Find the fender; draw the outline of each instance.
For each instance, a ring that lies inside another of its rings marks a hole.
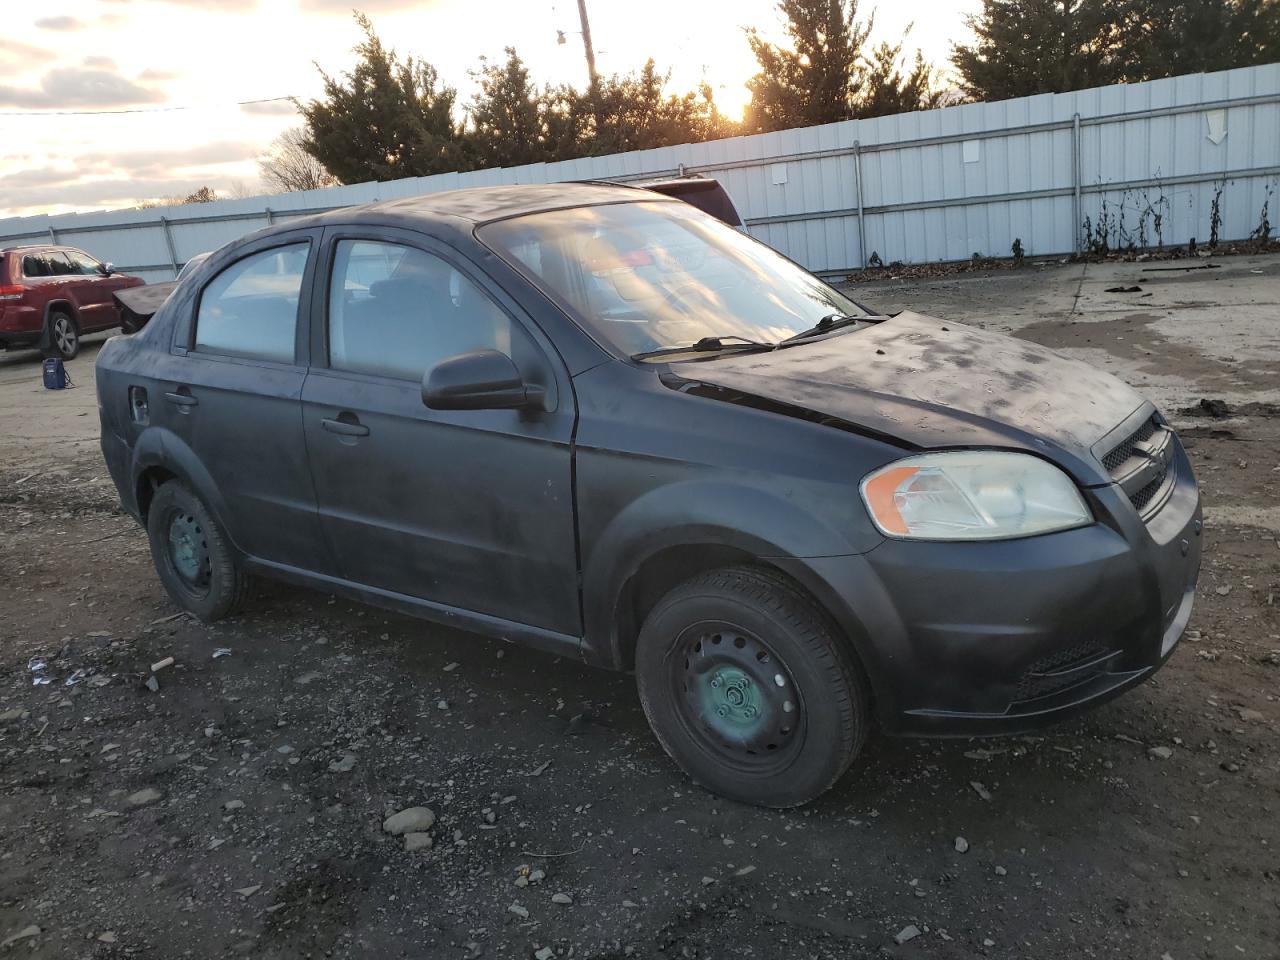
[[[134,446],[131,473],[131,490],[136,501],[136,492],[141,475],[150,467],[161,467],[171,472],[190,486],[205,504],[223,529],[237,552],[244,553],[235,541],[232,527],[223,518],[229,515],[225,503],[212,477],[191,448],[175,433],[162,427],[152,426],[141,433]]]
[[[758,488],[715,480],[674,483],[650,491],[620,510],[590,546],[583,559],[584,656],[589,660],[603,659],[619,666],[626,661],[616,616],[616,605],[628,581],[652,558],[671,547],[729,547],[763,559],[844,556],[862,553],[875,544],[859,543],[792,500]]]

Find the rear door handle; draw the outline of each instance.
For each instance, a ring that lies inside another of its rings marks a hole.
[[[325,418],[321,420],[322,428],[330,432],[344,436],[355,437],[367,436],[370,432],[368,427],[353,420]]]
[[[198,405],[198,400],[188,392],[179,389],[179,391],[167,392],[164,395],[168,401],[180,407],[192,407]]]

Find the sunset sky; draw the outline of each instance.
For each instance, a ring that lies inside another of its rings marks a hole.
[[[38,3],[6,4],[0,38],[0,216],[128,207],[143,199],[187,193],[202,185],[260,193],[256,160],[279,131],[300,121],[287,101],[237,106],[242,101],[319,94],[320,81],[313,61],[336,74],[351,65],[358,36],[349,0],[42,0]],[[468,74],[482,57],[501,58],[504,46],[516,46],[536,83],[586,83],[576,0],[367,0],[356,5],[370,15],[385,43],[433,63],[466,102],[475,87]],[[672,90],[688,90],[706,78],[725,112],[738,116],[748,96],[742,82],[756,70],[742,28],[753,25],[773,40],[783,36],[774,0],[721,0],[717,2],[588,0],[600,73],[627,72],[653,56],[661,69],[670,69]],[[945,68],[951,40],[967,35],[962,18],[978,6],[978,0],[921,0],[880,6],[873,39],[896,38],[911,20],[915,25],[908,43]],[[140,110],[149,112],[72,115],[64,111]],[[556,44],[556,30],[566,31],[567,44]]]

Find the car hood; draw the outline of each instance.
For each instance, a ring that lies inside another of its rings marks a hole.
[[[680,377],[806,409],[921,449],[983,446],[1022,447],[1052,456],[1086,482],[1107,482],[1091,448],[1148,401],[1124,383],[1086,363],[1070,359],[1034,343],[907,311],[871,327],[771,352],[731,355],[696,365],[696,376],[686,364],[675,368]]]

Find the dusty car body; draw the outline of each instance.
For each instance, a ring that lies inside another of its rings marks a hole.
[[[251,574],[284,579],[636,674],[642,704],[663,746],[698,781],[731,797],[778,807],[811,800],[847,770],[872,725],[891,734],[978,735],[1024,730],[1110,698],[1150,676],[1169,656],[1189,619],[1200,557],[1200,498],[1179,439],[1151,403],[1111,376],[1032,344],[916,314],[873,316],[761,245],[675,200],[633,188],[572,184],[470,190],[343,210],[263,230],[215,252],[187,276],[139,334],[109,341],[97,360],[103,453],[126,509],[148,527],[159,575],[178,604],[210,620],[234,610]]]

